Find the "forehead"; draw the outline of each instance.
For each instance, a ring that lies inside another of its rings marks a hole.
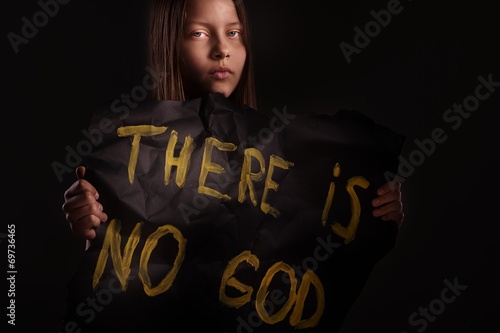
[[[239,22],[238,16],[234,2],[231,0],[187,0],[186,5],[186,14],[187,22],[195,21],[206,22],[204,21],[222,22]]]

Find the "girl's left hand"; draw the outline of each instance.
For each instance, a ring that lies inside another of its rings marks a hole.
[[[372,212],[374,217],[379,217],[385,221],[393,221],[400,227],[404,219],[403,204],[401,200],[401,183],[397,181],[393,181],[384,184],[377,189],[378,197],[372,200],[372,204],[375,208]]]

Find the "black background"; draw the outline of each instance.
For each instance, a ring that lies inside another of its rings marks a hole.
[[[447,141],[436,145],[434,153],[427,155],[403,183],[403,202],[406,216],[395,247],[377,266],[345,323],[342,333],[372,330],[388,332],[417,331],[408,321],[409,315],[441,297],[445,278],[468,287],[426,327],[425,332],[481,332],[499,327],[496,318],[500,313],[500,301],[498,265],[500,261],[498,211],[498,125],[495,121],[500,99],[500,86],[455,131],[442,118],[444,111],[475,93],[479,75],[500,83],[497,13],[490,4],[468,1],[463,2],[401,1],[402,10],[348,64],[338,46],[342,41],[353,44],[356,25],[362,29],[373,18],[369,11],[386,9],[388,1],[353,1],[346,3],[312,0],[306,2],[247,0],[253,28],[253,43],[258,89],[259,109],[286,108],[291,112],[312,111],[334,112],[342,108],[356,109],[408,138],[401,156],[406,158],[418,148],[413,140],[429,139],[434,128],[443,128]],[[65,162],[66,146],[74,147],[85,138],[81,132],[88,125],[92,112],[104,101],[118,98],[143,81],[145,62],[145,3],[141,1],[72,1],[59,7],[59,12],[15,53],[7,37],[8,32],[21,33],[23,15],[32,21],[33,15],[41,9],[35,0],[2,3],[2,94],[3,128],[1,152],[2,156],[3,227],[0,231],[5,267],[7,224],[16,224],[16,326],[13,331],[29,330],[39,332],[56,331],[65,306],[65,287],[83,251],[84,241],[72,234],[62,212],[63,192],[74,179],[74,174],[65,174],[63,183],[59,182],[51,167],[53,161]],[[7,287],[4,283],[2,309],[7,306]],[[8,318],[2,314],[3,326]]]

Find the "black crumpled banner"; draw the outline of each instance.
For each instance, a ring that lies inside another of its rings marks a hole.
[[[149,101],[125,114],[107,107],[95,113],[89,128],[90,133],[100,133],[102,140],[86,161],[88,180],[100,191],[100,199],[110,219],[97,230],[97,237],[84,255],[68,287],[68,311],[63,323],[67,331],[98,332],[167,332],[206,328],[220,332],[335,332],[363,287],[374,265],[393,248],[398,226],[372,216],[371,200],[376,197],[376,189],[387,181],[386,172],[395,173],[404,137],[374,122],[357,111],[342,110],[332,115],[309,113],[293,115],[283,110],[266,114],[250,108],[236,106],[219,93],[189,101]],[[173,155],[177,159],[185,143],[192,139],[192,151],[184,183],[176,183],[179,166],[172,166],[168,185],[165,181],[165,161],[180,161],[166,158],[167,145],[176,138]],[[233,277],[243,285],[253,289],[239,290],[228,284],[221,293],[230,300],[247,295],[248,299],[230,305],[220,300],[224,270],[243,253],[255,259],[252,266],[246,260],[235,266]],[[245,165],[245,152],[251,163],[248,169],[254,194],[253,203],[247,186],[244,199],[238,200],[241,175]],[[359,222],[352,238],[339,235],[331,225],[347,229],[355,212],[353,201],[359,200]],[[154,126],[154,131],[137,139],[123,129],[138,125]],[[299,288],[313,276],[317,278],[300,299]],[[206,171],[206,179],[201,181],[211,194],[200,193],[200,173]],[[130,168],[133,146],[138,147],[135,167]],[[324,216],[325,204],[333,186],[331,199],[328,214]],[[118,251],[113,255],[108,245],[112,238]],[[211,145],[212,150],[203,164],[204,149]],[[264,298],[267,306],[258,308],[259,297]]]

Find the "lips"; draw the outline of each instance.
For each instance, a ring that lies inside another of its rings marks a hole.
[[[225,67],[218,67],[214,69],[209,73],[211,77],[215,78],[217,80],[223,80],[229,77],[232,73],[232,72],[229,68]]]

